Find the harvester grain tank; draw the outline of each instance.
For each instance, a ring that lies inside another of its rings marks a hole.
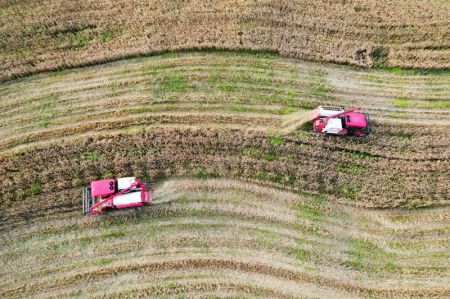
[[[133,207],[137,207],[147,205],[152,202],[152,187],[145,183],[135,177],[124,177],[126,178],[112,179],[107,179],[92,181],[90,187],[84,188],[82,198],[82,205],[83,213],[89,215],[93,215],[105,213],[109,209],[121,209]]]

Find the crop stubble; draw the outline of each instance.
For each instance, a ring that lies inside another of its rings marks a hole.
[[[36,296],[45,290],[54,290],[53,295],[74,294],[82,284],[92,296],[102,291],[100,282],[115,281],[118,286],[104,291],[118,295],[157,295],[163,292],[170,293],[204,291],[221,292],[208,284],[231,283],[230,289],[253,291],[268,295],[302,296],[312,295],[304,290],[284,285],[290,282],[312,284],[315,294],[333,291],[344,296],[413,296],[433,297],[449,295],[444,278],[446,271],[442,264],[448,244],[448,236],[437,237],[439,230],[446,227],[448,219],[432,215],[446,215],[447,208],[419,211],[367,211],[357,208],[348,208],[328,202],[323,203],[317,208],[324,214],[319,218],[312,218],[296,212],[303,204],[316,202],[314,197],[291,193],[240,181],[215,179],[211,180],[185,179],[168,181],[158,187],[154,206],[135,211],[124,211],[103,218],[81,221],[76,211],[63,215],[55,213],[55,218],[43,218],[2,232],[2,238],[15,240],[2,246],[1,257],[6,265],[1,295],[15,297]],[[189,285],[204,285],[202,273],[209,271],[232,271],[244,277],[238,284],[226,275],[220,275],[209,281],[205,286],[191,289]],[[274,220],[265,205],[275,205],[284,216],[296,215],[291,224]],[[402,239],[411,252],[400,250],[395,243]],[[192,277],[186,280],[180,271],[192,272]],[[141,284],[127,283],[127,279],[135,280],[140,277]],[[257,280],[251,279],[250,275],[265,275]],[[364,275],[366,284],[359,283],[360,275]],[[430,218],[425,225],[416,220]],[[386,276],[393,280],[388,286],[385,282]],[[431,245],[433,240],[439,240],[440,246]],[[25,262],[29,271],[20,271]],[[424,267],[422,260],[425,256],[429,263]],[[253,214],[258,205],[260,210],[260,215]],[[197,202],[207,206],[199,210]],[[266,284],[277,279],[280,284]],[[366,225],[354,227],[359,221]],[[354,257],[362,259],[355,265]],[[404,233],[415,232],[406,238]],[[15,280],[17,274],[24,279]],[[297,252],[307,253],[299,257]],[[174,283],[167,284],[168,279]]]

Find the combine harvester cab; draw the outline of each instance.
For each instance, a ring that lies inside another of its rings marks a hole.
[[[107,209],[119,209],[142,206],[150,204],[152,201],[152,190],[151,185],[147,192],[147,184],[134,177],[125,177],[127,178],[96,180],[92,182],[90,187],[83,188],[82,205],[83,213],[89,215],[93,215],[105,213]]]
[[[312,111],[311,116],[314,131],[319,133],[337,135],[346,135],[360,137],[364,137],[369,135],[371,131],[369,114],[360,112],[361,107],[355,107],[344,110],[342,107],[324,107],[320,106]]]

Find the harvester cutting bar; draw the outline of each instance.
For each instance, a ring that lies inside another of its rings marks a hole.
[[[90,187],[86,187],[83,191],[82,203],[83,209],[83,213],[85,213],[85,214],[90,212],[90,208],[93,204],[94,206],[94,199],[91,195],[91,189]]]

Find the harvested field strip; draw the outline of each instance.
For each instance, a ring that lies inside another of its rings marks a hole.
[[[417,159],[421,155],[414,147],[435,158],[434,151],[447,159],[449,154],[443,151],[450,143],[445,133],[449,125],[449,90],[441,87],[449,84],[448,77],[439,74],[419,75],[400,75],[363,71],[341,66],[327,66],[258,54],[226,53],[180,53],[128,60],[104,65],[46,75],[41,75],[2,84],[3,93],[1,105],[2,109],[0,123],[2,140],[0,150],[5,151],[24,149],[54,141],[82,136],[92,132],[111,132],[119,130],[135,130],[150,126],[177,126],[244,128],[252,127],[261,130],[287,132],[304,122],[295,116],[319,104],[332,105],[361,105],[367,107],[375,120],[374,129],[375,140],[369,142],[372,149],[375,143],[381,150],[374,155],[386,155],[402,157],[407,150]],[[418,92],[404,93],[411,86],[419,87]],[[302,132],[306,142],[316,137]],[[430,97],[440,99],[436,102],[429,102]],[[367,87],[375,84],[379,90]],[[232,62],[234,67],[227,67]]]
[[[174,57],[166,55],[122,61],[110,64],[68,71],[55,76],[39,75],[18,81],[33,87],[31,91],[27,91],[29,95],[45,97],[76,94],[83,91],[92,91],[99,88],[120,93],[128,90],[126,84],[131,82],[139,90],[150,88],[149,83],[170,83],[166,80],[179,80],[180,85],[170,87],[181,87],[189,89],[195,86],[204,89],[213,89],[218,87],[215,83],[222,78],[224,83],[245,83],[256,88],[274,88],[274,83],[283,83],[283,86],[292,87],[297,86],[298,91],[302,92],[301,86],[306,87],[307,83],[323,83],[320,79],[327,79],[337,87],[353,87],[357,90],[372,91],[375,98],[379,95],[386,95],[393,96],[398,95],[399,90],[418,90],[411,93],[412,99],[425,99],[437,92],[447,94],[448,76],[430,74],[421,76],[398,75],[372,71],[364,71],[346,67],[334,66],[300,62],[294,60],[262,56],[257,54],[251,55],[242,55],[238,53],[191,53],[187,54],[179,53]],[[23,93],[14,88],[17,80],[2,84],[6,98]],[[374,90],[369,89],[371,84],[379,87]],[[70,80],[70,84],[64,84],[65,80]],[[42,87],[36,91],[37,86]]]
[[[17,297],[42,295],[41,291],[52,289],[55,296],[63,294],[94,295],[104,291],[118,296],[138,294],[157,295],[163,290],[168,293],[219,292],[212,284],[223,285],[225,289],[278,297],[310,296],[312,290],[324,294],[340,294],[346,297],[374,295],[381,296],[447,296],[450,291],[446,284],[449,237],[448,233],[430,235],[430,231],[448,230],[447,208],[438,208],[419,211],[409,210],[367,210],[348,207],[329,202],[327,198],[317,199],[317,195],[302,195],[233,180],[213,179],[177,179],[158,184],[154,205],[141,209],[115,212],[99,218],[81,219],[77,211],[62,215],[56,211],[53,217],[44,217],[1,231],[2,244],[0,256],[3,265],[0,274],[4,278],[0,290],[2,296]],[[117,287],[104,290],[104,283],[113,279],[118,283]],[[397,238],[410,230],[416,235],[407,239]],[[399,242],[411,252],[397,250]],[[242,277],[237,287],[231,277]],[[78,291],[80,285],[86,285],[85,291]],[[135,279],[140,281],[139,285],[131,283]],[[267,285],[268,280],[278,282]],[[306,288],[294,287],[297,283]],[[436,213],[444,217],[433,217]]]
[[[39,141],[53,140],[72,135],[95,131],[107,131],[125,129],[135,126],[146,126],[165,124],[175,125],[200,124],[206,125],[211,124],[226,124],[246,126],[254,125],[259,126],[276,127],[277,119],[270,115],[265,114],[249,113],[239,114],[229,113],[223,112],[212,112],[208,113],[198,112],[191,113],[187,112],[147,113],[140,113],[127,116],[116,117],[100,120],[96,120],[98,118],[93,118],[94,120],[86,120],[79,123],[65,124],[61,127],[47,130],[38,130],[34,132],[26,130],[16,138],[4,138],[0,143],[0,149],[7,149],[15,146],[27,144]]]
[[[68,123],[75,124],[82,122],[91,121],[94,119],[129,116],[128,117],[143,115],[146,113],[153,113],[157,115],[162,112],[196,112],[200,114],[206,112],[222,112],[226,113],[233,112],[245,112],[273,114],[283,114],[285,110],[282,107],[274,105],[269,106],[257,105],[239,105],[238,109],[234,104],[217,104],[193,103],[185,104],[181,103],[177,104],[166,104],[141,105],[132,105],[122,108],[107,107],[103,106],[103,109],[81,112],[75,111],[70,115],[65,115],[51,121],[53,130],[56,125],[60,126]],[[6,133],[10,136],[16,132],[22,133],[44,130],[44,125],[38,126],[32,121],[40,120],[41,116],[14,117],[14,119],[9,120],[8,124],[17,124],[17,128],[13,129]]]
[[[68,67],[97,64],[126,57],[155,53],[167,50],[212,48],[229,49],[246,49],[275,51],[285,56],[359,65],[380,67],[391,66],[427,68],[450,68],[448,57],[449,52],[448,35],[449,4],[444,1],[414,1],[413,5],[403,0],[360,3],[349,2],[309,1],[294,2],[290,1],[231,2],[211,1],[207,3],[198,0],[174,4],[170,1],[149,2],[138,0],[118,6],[115,2],[106,0],[86,3],[47,0],[36,3],[10,3],[0,6],[0,34],[3,38],[0,44],[0,81],[16,76]]]

